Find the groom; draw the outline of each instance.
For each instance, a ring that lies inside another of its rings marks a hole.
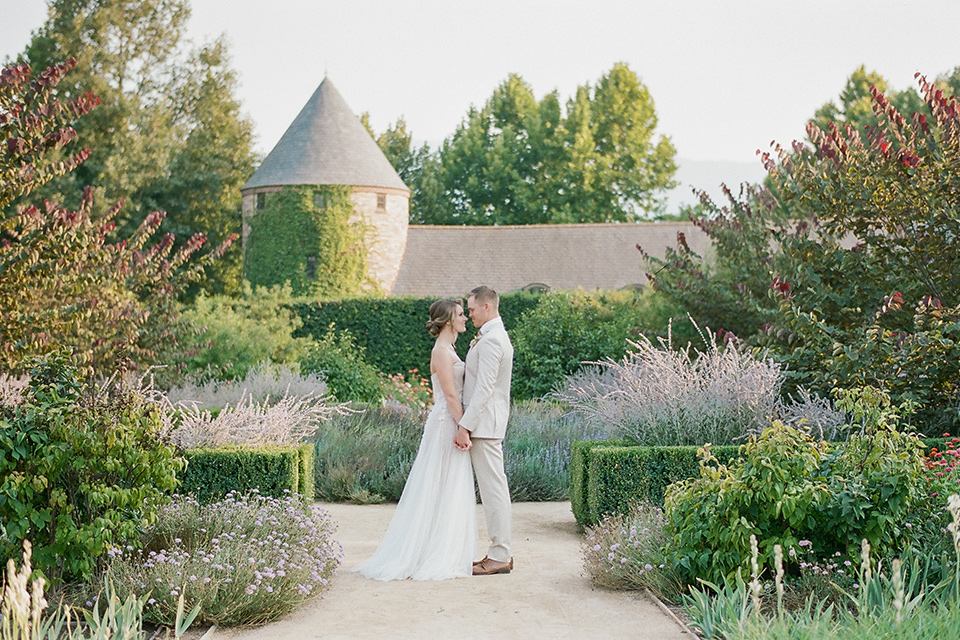
[[[510,494],[505,473],[502,441],[505,434],[510,408],[510,391],[513,356],[513,348],[499,314],[499,296],[491,287],[479,286],[471,291],[467,300],[469,316],[479,330],[466,355],[463,395],[464,414],[459,422],[455,443],[462,450],[469,449],[481,497],[490,543],[487,555],[473,566],[473,575],[487,575],[510,572],[513,567],[511,532],[512,527]]]

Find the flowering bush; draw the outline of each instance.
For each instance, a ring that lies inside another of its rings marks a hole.
[[[598,368],[584,371],[570,378],[566,390],[556,395],[569,403],[577,414],[609,426],[613,436],[621,436],[643,445],[701,445],[706,442],[727,444],[768,424],[783,380],[779,365],[740,347],[732,340],[722,347],[711,332],[705,352],[691,352],[691,346],[675,351],[669,339],[656,345],[644,337],[637,343],[631,343],[635,351],[627,355],[622,362],[609,361],[598,363]]]
[[[417,411],[429,408],[433,403],[434,399],[430,380],[420,375],[418,369],[414,368],[408,371],[407,378],[401,374],[393,374],[387,375],[383,383],[383,390],[382,403],[388,407],[406,407]]]
[[[935,447],[930,450],[925,459],[924,463],[926,471],[925,476],[931,491],[930,495],[934,498],[957,492],[960,481],[960,438],[954,437],[945,443],[945,450],[941,451]],[[950,434],[944,434],[945,437]]]
[[[111,549],[107,575],[123,598],[127,593],[147,598],[143,616],[146,620],[169,626],[174,619],[179,597],[183,597],[188,609],[201,602],[202,609],[197,619],[202,623],[225,625],[252,624],[266,622],[287,613],[326,588],[342,557],[342,546],[332,538],[335,526],[326,512],[314,509],[294,495],[279,500],[254,494],[244,497],[230,494],[222,501],[203,506],[191,498],[178,496],[160,510],[158,522],[145,533],[142,550],[129,546]]]
[[[866,537],[880,555],[912,545],[917,537],[907,518],[925,501],[922,492],[922,445],[916,437],[898,432],[895,422],[868,433],[853,435],[846,443],[834,444],[817,440],[791,427],[777,422],[758,436],[752,436],[741,450],[742,459],[726,467],[707,464],[715,459],[705,446],[700,477],[676,483],[668,489],[665,505],[670,556],[680,577],[689,582],[702,578],[719,583],[746,563],[749,536],[757,535],[762,563],[770,565],[775,545],[785,549],[795,548],[800,540],[818,536],[822,554],[849,553]]]
[[[681,586],[664,555],[664,547],[668,539],[664,531],[665,519],[662,509],[652,505],[638,504],[634,510],[627,514],[607,517],[598,525],[586,530],[586,542],[583,547],[584,566],[594,583],[605,587],[627,589],[649,588],[659,595],[672,599],[679,594]]]

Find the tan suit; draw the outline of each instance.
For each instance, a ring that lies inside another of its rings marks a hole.
[[[483,324],[479,331],[480,338],[469,350],[466,357],[463,393],[464,414],[459,423],[470,432],[473,445],[470,451],[484,512],[490,543],[488,557],[499,562],[509,562],[512,556],[512,528],[510,495],[504,468],[502,441],[505,435],[509,415],[513,352],[513,348],[500,317],[496,317]]]

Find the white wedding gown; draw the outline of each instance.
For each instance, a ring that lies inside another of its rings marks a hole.
[[[427,418],[420,446],[392,520],[374,555],[354,569],[368,578],[380,580],[438,580],[471,575],[477,540],[475,495],[473,473],[469,452],[459,450],[454,443],[457,427],[447,407],[437,376],[433,373],[431,380],[434,393],[434,405]],[[453,365],[458,394],[462,392],[464,363],[458,360]]]

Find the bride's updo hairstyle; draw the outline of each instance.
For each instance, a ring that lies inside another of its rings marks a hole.
[[[458,301],[446,299],[437,301],[432,304],[429,311],[430,318],[426,325],[427,330],[432,337],[437,337],[440,333],[445,325],[451,321],[456,316],[457,308],[462,306]]]

